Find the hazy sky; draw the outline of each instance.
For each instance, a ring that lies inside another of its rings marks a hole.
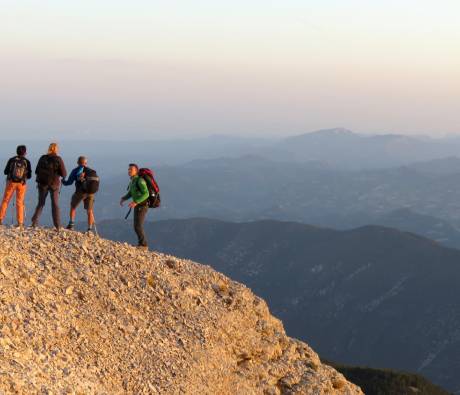
[[[326,127],[343,126],[361,132],[390,132],[438,134],[460,133],[460,1],[456,0],[346,0],[233,0],[229,1],[209,0],[78,0],[0,0],[0,137],[13,133],[23,132],[36,137],[60,137],[72,135],[129,138],[136,134],[143,137],[187,136],[220,133],[267,135],[288,135]]]

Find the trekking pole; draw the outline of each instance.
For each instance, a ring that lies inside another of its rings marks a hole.
[[[97,229],[96,221],[95,216],[93,211],[93,224],[96,237],[97,236],[99,236]]]
[[[132,210],[132,209],[131,207],[125,217],[125,220],[127,220],[130,215],[130,214]]]

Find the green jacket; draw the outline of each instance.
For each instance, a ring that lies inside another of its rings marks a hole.
[[[128,187],[128,193],[122,198],[125,200],[132,198],[133,201],[138,204],[144,202],[148,199],[149,195],[149,191],[146,183],[144,179],[138,176],[131,177],[130,183]]]

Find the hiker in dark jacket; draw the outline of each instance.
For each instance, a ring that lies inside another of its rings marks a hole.
[[[38,204],[32,219],[32,226],[36,227],[46,202],[49,193],[51,197],[53,222],[56,229],[60,228],[59,196],[61,183],[61,178],[65,178],[67,175],[66,169],[63,161],[58,154],[59,149],[57,143],[51,143],[47,153],[40,158],[35,171],[38,191]]]
[[[18,226],[23,228],[24,222],[25,207],[24,202],[27,189],[26,181],[32,177],[32,170],[30,161],[25,157],[27,150],[25,145],[18,146],[16,151],[17,155],[9,159],[5,168],[4,173],[7,177],[6,186],[0,209],[0,225],[3,223],[9,203],[14,193],[16,193],[16,213]]]
[[[83,156],[80,156],[77,162],[78,166],[72,170],[68,179],[62,181],[63,185],[69,186],[75,183],[75,191],[71,198],[70,217],[69,223],[66,229],[73,230],[75,226],[76,209],[83,200],[85,210],[87,211],[88,223],[88,232],[93,231],[94,223],[95,223],[93,210],[95,197],[95,193],[89,193],[85,190],[84,185],[87,169],[87,158]]]
[[[130,178],[130,183],[128,187],[128,193],[121,198],[120,203],[122,207],[125,200],[132,199],[132,200],[129,204],[130,209],[134,209],[134,229],[138,238],[138,247],[143,248],[148,248],[148,246],[144,231],[144,221],[149,209],[148,203],[149,191],[145,180],[138,175],[139,171],[139,167],[135,164],[130,164],[128,168],[128,174]]]

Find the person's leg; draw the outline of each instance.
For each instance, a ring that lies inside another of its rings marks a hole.
[[[48,187],[46,187],[38,186],[38,203],[33,216],[32,219],[32,226],[37,226],[38,224],[39,219],[41,215],[46,202],[46,199],[49,191]]]
[[[75,223],[73,222],[75,222],[76,212],[76,207],[72,207],[71,205],[70,209],[69,222]]]
[[[6,185],[3,198],[0,209],[0,222],[4,222],[3,221],[6,215],[8,206],[13,194],[15,189],[13,183],[9,181]]]
[[[69,222],[66,228],[66,229],[73,230],[75,225],[76,209],[76,207],[72,207],[72,204],[70,208]]]
[[[92,230],[95,222],[94,215],[93,207],[94,207],[94,194],[90,194],[85,197],[84,202],[84,207],[87,211],[88,230]]]
[[[24,183],[25,184],[18,183],[16,186],[16,201],[17,217],[18,225],[20,226],[24,225],[25,203],[24,205],[25,200],[25,197],[27,189],[27,185]]]
[[[52,207],[52,213],[53,223],[56,229],[60,229],[60,219],[59,198],[59,189],[55,189],[57,190],[50,190],[51,199]]]
[[[91,228],[93,227],[95,221],[94,218],[94,213],[92,208],[87,210],[88,223],[88,227]]]
[[[134,229],[137,235],[138,239],[138,246],[147,247],[148,244],[145,236],[144,229],[144,223],[146,215],[148,211],[148,207],[147,205],[144,205],[140,206],[136,206],[134,209]]]
[[[76,210],[82,199],[82,194],[76,191],[72,196],[70,206],[70,216],[69,223],[67,227],[67,229],[74,229],[75,220],[76,216]]]

